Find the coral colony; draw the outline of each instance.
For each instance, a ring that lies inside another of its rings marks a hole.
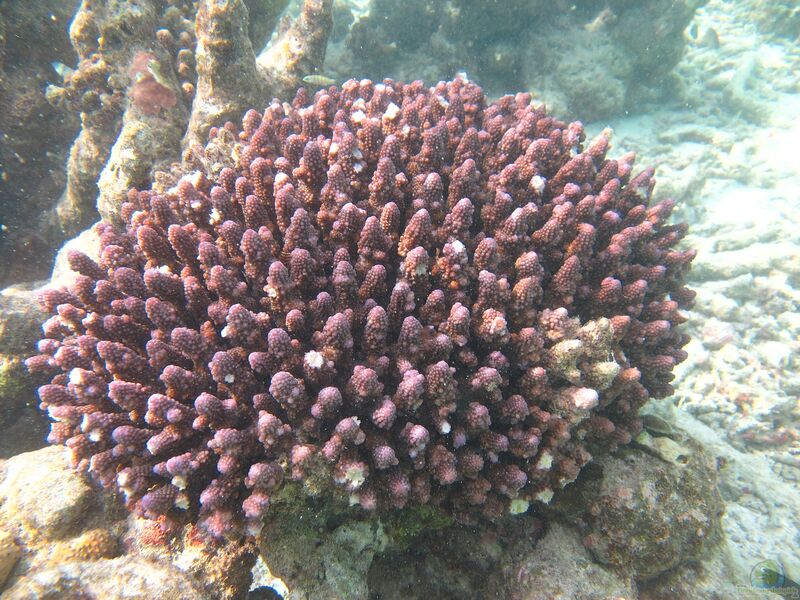
[[[342,494],[368,511],[432,504],[464,523],[523,511],[573,481],[592,455],[628,442],[638,431],[637,409],[649,398],[669,395],[673,366],[685,358],[680,309],[694,298],[682,281],[695,252],[675,249],[687,226],[667,224],[673,201],[649,202],[654,182],[651,168],[632,176],[633,155],[608,160],[606,133],[584,148],[582,124],[560,122],[522,93],[488,105],[480,87],[461,78],[434,86],[353,80],[310,96],[301,88],[292,105],[273,102],[262,113],[248,111],[239,130],[232,124],[210,131],[211,142],[231,139],[236,168],[223,168],[210,180],[200,172],[187,175],[166,192],[132,190],[121,212],[127,228],[98,224],[101,248],[98,262],[74,250],[68,260],[77,275],[71,288],[45,290],[40,299],[52,316],[29,370],[53,376],[40,390],[41,405],[53,420],[50,443],[67,445],[73,465],[89,470],[103,485],[121,489],[131,509],[142,516],[193,519],[216,537],[257,531],[273,497],[287,480],[303,483],[310,491]]]

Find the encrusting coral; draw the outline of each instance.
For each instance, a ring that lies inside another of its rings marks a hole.
[[[369,511],[431,504],[465,523],[525,510],[574,479],[592,455],[628,442],[641,428],[635,413],[648,397],[669,395],[672,367],[684,358],[680,308],[690,305],[694,295],[682,283],[695,252],[675,249],[687,226],[667,224],[673,201],[652,202],[653,170],[632,174],[633,155],[607,160],[608,133],[585,146],[582,124],[560,122],[520,93],[488,104],[480,88],[461,77],[435,86],[352,80],[310,96],[301,88],[291,105],[273,101],[262,113],[247,111],[240,129],[230,123],[210,130],[210,149],[231,148],[236,167],[185,174],[172,189],[131,191],[121,210],[126,230],[101,222],[99,260],[73,250],[68,259],[77,275],[71,289],[48,289],[40,298],[50,314],[37,355],[26,361],[30,370],[53,377],[40,391],[41,405],[54,420],[49,442],[68,446],[73,464],[123,492],[131,509],[143,516],[196,519],[215,537],[257,532],[273,496],[286,479],[305,483],[308,489],[342,495]]]

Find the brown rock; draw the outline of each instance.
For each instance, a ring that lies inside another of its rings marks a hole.
[[[27,538],[44,537],[51,540],[67,536],[91,510],[94,492],[91,486],[83,476],[69,468],[63,447],[51,446],[37,451],[21,454],[8,460],[5,466],[5,478],[0,485],[0,519],[8,526],[18,526],[20,536]]]
[[[21,554],[20,550],[13,536],[7,531],[0,530],[0,590],[3,587],[11,571],[14,567],[19,559]]]
[[[91,562],[75,562],[36,572],[34,576],[21,578],[3,594],[3,600],[62,600],[66,598],[102,598],[106,600],[157,599],[162,600],[203,600],[211,597],[197,587],[189,577],[168,563],[159,564],[136,555]]]
[[[670,452],[657,457],[654,452],[661,446],[655,445],[648,452],[637,448],[628,448],[613,455],[597,458],[591,469],[573,486],[568,486],[556,499],[554,507],[563,522],[576,524],[584,533],[584,543],[597,562],[633,576],[638,581],[649,579],[690,560],[699,559],[719,538],[719,519],[723,511],[723,504],[716,487],[716,472],[711,461],[698,444],[682,438],[679,443],[669,444]],[[682,446],[684,451],[676,454],[675,446]]]

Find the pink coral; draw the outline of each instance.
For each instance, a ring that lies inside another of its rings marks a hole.
[[[41,406],[55,420],[49,441],[68,445],[74,466],[90,469],[104,485],[119,487],[139,515],[197,518],[214,536],[257,529],[283,479],[329,481],[370,511],[429,502],[463,520],[494,519],[508,511],[512,500],[541,501],[574,478],[591,456],[630,439],[638,430],[637,409],[648,397],[669,395],[672,368],[685,357],[678,309],[692,301],[682,281],[694,253],[674,249],[687,228],[666,222],[674,203],[651,201],[652,170],[631,177],[632,156],[607,160],[605,136],[585,148],[582,125],[561,123],[520,93],[488,104],[476,85],[460,79],[427,88],[421,83],[350,81],[310,97],[302,90],[292,105],[276,103],[244,115],[239,166],[204,176],[183,177],[169,192],[132,191],[122,210],[125,232],[103,223],[97,227],[102,249],[98,262],[76,251],[68,257],[77,276],[71,289],[44,291],[41,303],[52,315],[29,369],[53,378],[40,389]]]

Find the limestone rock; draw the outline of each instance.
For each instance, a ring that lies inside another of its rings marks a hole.
[[[342,524],[329,534],[321,534],[316,527],[308,527],[300,521],[295,528],[290,524],[276,524],[265,532],[261,547],[263,555],[273,575],[279,577],[288,587],[287,600],[311,600],[315,598],[347,598],[353,600],[366,600],[370,597],[367,582],[367,574],[376,553],[384,549],[387,543],[386,535],[379,523],[363,521]]]
[[[47,428],[47,419],[37,408],[35,384],[23,363],[24,359],[34,352],[37,339],[41,334],[41,323],[45,315],[39,307],[32,291],[21,287],[10,287],[0,291],[0,429],[4,433],[0,438],[0,456],[8,456],[43,446]]]
[[[94,491],[85,478],[68,467],[64,447],[51,446],[37,451],[21,454],[9,459],[5,466],[5,478],[0,485],[0,518],[8,525],[18,526],[20,535],[24,537],[44,537],[54,539],[65,536],[90,512]]]
[[[699,444],[687,439],[678,438],[686,451],[679,453],[680,460],[670,460],[674,453],[665,454],[664,459],[652,449],[627,448],[614,455],[600,457],[574,487],[568,487],[556,499],[556,511],[561,511],[561,521],[576,524],[585,532],[584,543],[597,562],[633,576],[636,580],[645,580],[676,567],[687,561],[700,558],[706,549],[719,539],[719,520],[723,510],[723,504],[716,486],[716,473],[712,463]]]
[[[66,598],[102,598],[106,600],[122,600],[154,598],[161,600],[204,600],[210,597],[198,588],[190,578],[169,564],[158,564],[136,555],[90,562],[75,562],[61,565],[20,579],[3,594],[3,600],[58,600]]]
[[[518,594],[513,597],[523,600],[567,600],[580,597],[603,598],[635,598],[635,587],[631,578],[617,573],[593,561],[589,553],[581,544],[577,534],[560,524],[553,524],[533,552],[522,561],[516,574],[517,581],[512,583]],[[591,596],[584,596],[587,590],[591,592]]]
[[[20,550],[14,539],[13,535],[6,531],[0,530],[0,590],[3,587],[11,571],[19,559],[21,554]]]

